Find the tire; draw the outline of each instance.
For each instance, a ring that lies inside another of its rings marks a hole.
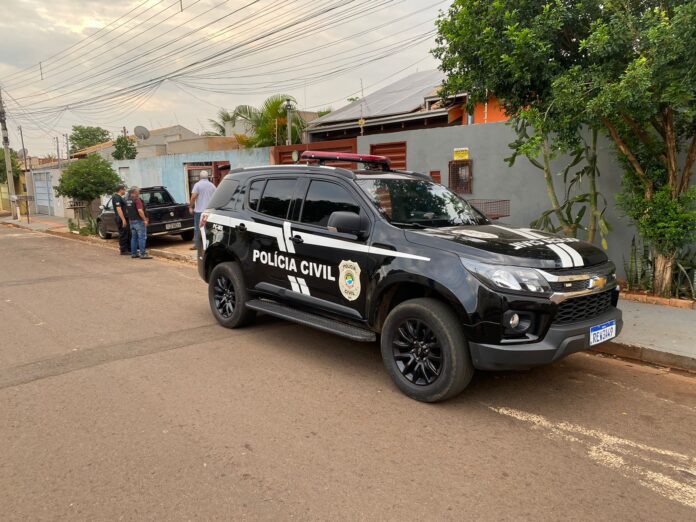
[[[189,230],[182,233],[181,232],[181,237],[183,241],[188,242],[192,241],[194,237],[194,232],[193,230]]]
[[[104,223],[102,219],[97,222],[97,230],[98,234],[101,239],[106,240],[111,239],[112,235],[107,231]]]
[[[474,371],[467,343],[461,323],[451,307],[438,300],[429,298],[418,298],[401,303],[390,312],[384,324],[380,342],[383,361],[387,371],[398,388],[406,395],[416,400],[429,403],[447,400],[461,393],[471,381]]]
[[[256,317],[256,312],[247,308],[248,295],[241,270],[238,264],[233,262],[223,262],[214,267],[209,278],[208,293],[211,310],[217,321],[226,328],[238,328],[249,324]]]

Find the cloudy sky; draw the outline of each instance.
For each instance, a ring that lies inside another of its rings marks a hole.
[[[64,135],[73,124],[99,125],[115,133],[124,126],[131,132],[135,125],[158,128],[179,123],[197,132],[209,129],[208,121],[220,107],[231,109],[240,104],[259,105],[267,96],[278,93],[294,95],[300,107],[310,110],[328,107],[339,108],[349,96],[367,94],[414,71],[438,67],[429,52],[434,45],[434,23],[439,11],[448,8],[449,0],[209,0],[14,0],[0,19],[0,81],[9,115],[11,147],[19,149],[17,126],[23,127],[26,147],[31,155],[55,154],[55,137]]]

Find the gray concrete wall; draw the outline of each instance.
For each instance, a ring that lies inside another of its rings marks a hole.
[[[508,145],[516,139],[513,130],[504,123],[437,128],[358,137],[358,153],[369,154],[371,144],[405,141],[407,145],[407,166],[409,170],[427,173],[434,170],[441,171],[443,185],[448,185],[448,163],[453,159],[453,148],[469,147],[473,166],[473,194],[466,197],[472,199],[510,199],[511,216],[502,220],[514,225],[527,226],[550,206],[542,173],[523,158],[519,158],[511,169],[504,160],[511,153]],[[609,207],[606,216],[613,228],[608,238],[609,247],[608,254],[622,274],[624,257],[628,258],[631,240],[636,232],[615,206],[615,196],[620,189],[621,170],[616,162],[608,140],[602,140],[600,146],[600,173],[599,188],[608,201]],[[559,180],[557,192],[560,198],[563,190]],[[557,162],[559,170],[562,162]]]

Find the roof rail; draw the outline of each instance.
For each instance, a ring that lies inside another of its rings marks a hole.
[[[363,164],[368,168],[373,168],[377,170],[389,171],[391,163],[390,159],[384,156],[355,154],[351,153],[328,152],[322,151],[304,151],[300,157],[300,161],[318,161],[321,166],[328,161],[338,161],[350,163],[358,163]]]

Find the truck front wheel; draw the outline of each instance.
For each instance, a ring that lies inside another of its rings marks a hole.
[[[472,379],[473,369],[466,339],[460,322],[452,308],[439,300],[428,298],[418,298],[401,303],[390,312],[384,324],[381,339],[381,353],[387,371],[398,388],[405,394],[413,399],[425,402],[438,402],[454,397],[463,391]]]

